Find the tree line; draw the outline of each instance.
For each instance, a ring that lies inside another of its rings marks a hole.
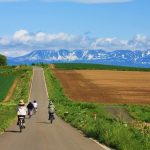
[[[4,66],[7,65],[7,60],[6,56],[0,54],[0,66]]]

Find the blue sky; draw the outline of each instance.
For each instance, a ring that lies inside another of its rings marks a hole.
[[[0,53],[3,53],[7,55],[16,55],[23,54],[35,49],[57,49],[62,48],[75,49],[79,48],[84,49],[105,49],[109,51],[119,49],[130,49],[134,50],[139,49],[145,50],[150,48],[150,10],[149,12],[150,0],[54,0],[0,0]]]

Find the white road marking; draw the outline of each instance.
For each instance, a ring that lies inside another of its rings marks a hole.
[[[46,90],[47,97],[49,98],[47,86],[44,73],[44,70],[42,69],[43,72],[44,82]]]
[[[106,150],[114,150],[112,149],[111,149],[104,145],[98,142],[98,141],[91,138],[88,138],[97,144],[101,147],[105,149]]]
[[[34,74],[34,69],[33,67],[33,72],[31,81],[30,86],[30,90],[28,99],[28,103],[29,103],[31,96],[32,87]]]

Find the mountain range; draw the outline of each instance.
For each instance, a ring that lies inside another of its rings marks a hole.
[[[63,49],[59,50],[37,50],[33,51],[30,53],[23,56],[17,57],[8,57],[8,64],[11,65],[27,64],[38,63],[42,63],[40,62],[47,63],[86,63],[103,64],[107,64],[125,66],[144,67],[150,67],[150,50],[141,51],[139,50],[135,51],[129,50],[119,50],[108,52],[109,51],[99,50],[70,50]]]

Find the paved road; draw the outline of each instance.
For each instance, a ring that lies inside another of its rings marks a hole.
[[[52,125],[48,122],[48,116],[47,111],[48,99],[46,91],[46,89],[44,81],[43,70],[40,68],[34,68],[33,84],[32,85],[30,99],[31,97],[31,100],[35,99],[37,100],[39,104],[39,108],[37,114],[31,117],[33,118],[29,119],[26,119],[26,129],[21,133],[18,132],[18,128],[15,123],[8,129],[6,131],[3,135],[0,135],[0,149],[3,150],[105,150],[102,148],[97,144],[91,140],[85,137],[80,132],[69,125],[57,117]]]

